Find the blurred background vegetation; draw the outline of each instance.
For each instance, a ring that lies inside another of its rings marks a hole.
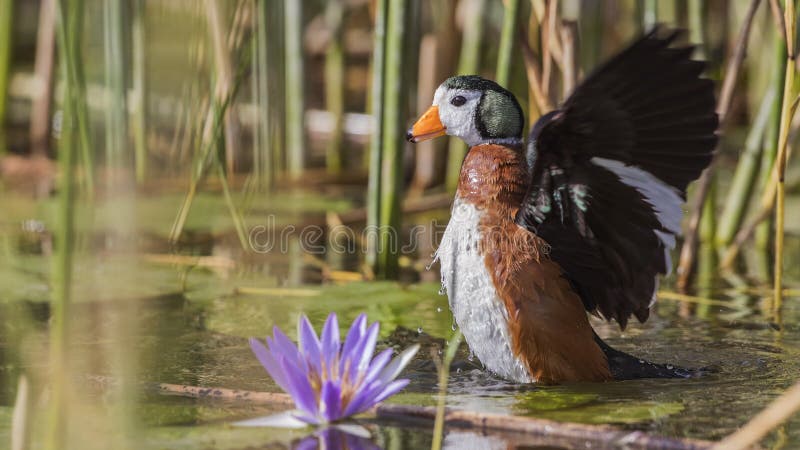
[[[797,282],[800,276],[800,166],[790,153],[797,135],[791,109],[796,96],[793,24],[784,30],[784,2],[741,0],[0,0],[0,380],[0,405],[31,404],[14,420],[16,441],[26,443],[40,393],[47,387],[46,444],[55,449],[68,440],[66,419],[84,411],[98,422],[70,436],[79,448],[111,426],[133,431],[143,419],[130,411],[140,402],[137,385],[142,379],[206,385],[247,385],[247,377],[214,377],[205,372],[203,358],[214,358],[214,373],[230,362],[202,342],[231,347],[231,353],[246,358],[245,341],[227,338],[262,334],[274,324],[291,324],[299,311],[316,308],[321,319],[328,309],[366,310],[385,323],[384,334],[401,325],[445,338],[451,332],[446,302],[436,295],[438,274],[426,269],[448,211],[465,147],[456,139],[405,144],[405,129],[430,103],[436,86],[449,75],[476,73],[506,85],[520,101],[530,124],[565,98],[582,77],[640,33],[659,23],[688,29],[685,41],[697,45],[696,55],[709,61],[707,76],[718,81],[722,137],[712,172],[689,193],[685,247],[674,256],[681,268],[666,282],[682,293],[664,292],[668,315],[714,321],[720,306],[780,326],[797,326]],[[106,374],[115,381],[104,388],[114,406],[97,402],[91,387],[76,388],[73,380],[89,374]],[[185,413],[198,420],[198,412],[156,402],[148,406],[171,418]],[[285,247],[264,252],[262,237],[291,235]],[[10,409],[0,411],[0,439],[12,434]],[[236,309],[227,303],[255,297],[259,307]],[[422,244],[407,252],[391,241],[406,245],[413,235]],[[400,230],[396,233],[361,234],[370,227]],[[776,161],[785,161],[785,177],[777,177]],[[160,345],[176,341],[178,346],[161,355]],[[98,448],[119,444],[104,438],[96,442]],[[351,252],[331,251],[343,243],[356,249]],[[189,348],[198,359],[179,355]],[[789,299],[783,315],[781,292]],[[370,280],[401,280],[401,285]],[[298,230],[320,230],[298,237]]]

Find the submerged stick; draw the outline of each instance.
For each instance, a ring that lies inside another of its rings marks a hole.
[[[714,159],[698,180],[694,198],[690,206],[691,215],[689,225],[681,251],[677,272],[678,276],[677,285],[680,290],[687,290],[696,257],[698,241],[698,233],[703,211],[703,206],[712,184],[714,170]],[[733,97],[733,93],[743,61],[746,55],[747,46],[754,16],[762,0],[751,0],[750,4],[740,30],[733,54],[726,68],[724,81],[717,105],[720,127],[725,123]]]
[[[770,432],[783,423],[800,410],[800,382],[798,382],[771,403],[736,432],[730,435],[714,446],[712,450],[737,450],[749,448],[757,443]]]
[[[605,425],[592,425],[558,422],[550,420],[527,417],[459,410],[445,410],[444,421],[448,427],[486,431],[501,431],[553,438],[588,441],[614,447],[638,449],[655,448],[666,450],[697,450],[710,448],[713,443],[708,441],[691,439],[678,439],[652,435],[639,431],[628,431]],[[272,393],[209,387],[202,387],[162,383],[148,385],[148,389],[157,394],[193,398],[243,402],[253,404],[288,407],[294,403],[289,395],[280,393]],[[437,408],[411,405],[381,404],[371,410],[378,418],[414,422],[422,421],[429,423],[435,420]],[[102,377],[90,377],[90,381],[100,384],[104,388],[115,381]]]

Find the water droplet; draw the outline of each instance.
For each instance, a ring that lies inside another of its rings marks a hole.
[[[454,321],[451,325],[451,329],[452,331],[456,331],[457,327],[455,322]]]
[[[439,291],[438,292],[439,295],[445,295],[446,293],[446,291],[444,287],[440,287]]]
[[[422,327],[418,327],[417,329],[417,333],[420,334],[424,333],[423,332],[423,328]]]
[[[640,359],[638,362],[641,364],[644,364],[645,361]]]
[[[442,312],[442,308],[441,307],[437,307],[436,310],[437,314],[438,313]]]
[[[461,373],[461,368],[457,368],[456,373],[459,374]]]
[[[674,366],[669,364],[667,364],[666,367],[668,370],[673,370],[674,368]]]

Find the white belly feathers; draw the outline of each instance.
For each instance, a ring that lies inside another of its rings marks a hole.
[[[524,364],[512,352],[508,324],[508,313],[502,301],[497,295],[480,248],[480,236],[479,232],[481,212],[473,206],[456,197],[452,211],[451,218],[435,255],[441,266],[442,287],[446,290],[453,315],[472,351],[489,370],[504,378],[517,382],[533,382]]]

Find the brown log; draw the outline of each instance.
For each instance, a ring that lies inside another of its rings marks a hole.
[[[595,448],[655,449],[668,450],[697,450],[710,448],[713,443],[709,441],[690,439],[680,439],[651,435],[641,431],[628,431],[605,425],[593,425],[559,422],[537,418],[448,409],[445,414],[445,420],[449,430],[456,429],[464,429],[484,432],[495,431],[525,434],[525,442],[529,442],[537,437],[543,437],[555,441],[582,442],[586,444],[593,443]],[[248,391],[219,388],[190,386],[162,383],[150,385],[152,391],[165,395],[233,401],[278,406],[294,404],[287,394]],[[436,414],[436,408],[407,405],[382,404],[370,410],[377,418],[409,423],[417,422],[432,423]]]

